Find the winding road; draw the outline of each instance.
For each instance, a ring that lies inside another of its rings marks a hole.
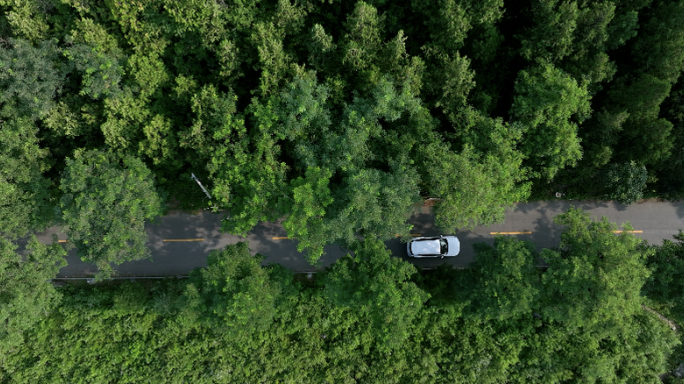
[[[221,215],[204,212],[196,215],[179,213],[162,217],[159,224],[147,224],[148,245],[152,253],[152,259],[125,263],[115,268],[119,277],[187,275],[194,268],[206,266],[208,252],[241,241],[248,240],[253,253],[260,253],[267,256],[265,263],[278,263],[296,271],[311,271],[315,270],[296,249],[296,240],[287,239],[284,229],[277,223],[259,223],[245,238],[219,232]],[[409,260],[414,264],[427,268],[447,263],[457,267],[465,267],[474,260],[473,244],[479,242],[493,243],[494,233],[499,232],[533,241],[539,249],[557,246],[562,228],[553,223],[554,216],[564,212],[572,205],[587,211],[594,217],[606,216],[610,221],[620,224],[630,222],[638,236],[653,244],[660,244],[663,239],[670,239],[680,228],[684,230],[684,202],[665,202],[647,201],[626,206],[610,202],[581,202],[560,200],[519,204],[506,212],[505,223],[456,233],[461,241],[461,254],[455,258]],[[91,277],[97,272],[93,265],[81,261],[76,254],[76,250],[70,250],[67,260],[68,265],[60,270],[58,277]],[[429,208],[425,207],[408,221],[414,225],[412,233],[427,236],[441,234],[434,224],[434,218]],[[346,254],[338,246],[327,246],[321,261],[323,268]],[[398,239],[387,240],[388,247],[396,257],[407,258],[404,244]],[[54,227],[38,235],[40,241],[49,243],[54,232],[62,242],[68,239]]]

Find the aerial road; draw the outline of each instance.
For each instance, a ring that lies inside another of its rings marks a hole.
[[[336,246],[327,246],[318,267],[311,266],[297,250],[296,240],[288,239],[285,230],[277,223],[260,223],[244,237],[222,234],[219,229],[222,215],[204,212],[200,214],[175,213],[162,217],[159,224],[147,224],[148,243],[153,259],[125,263],[115,268],[118,276],[169,276],[186,275],[195,268],[206,266],[206,257],[209,251],[242,241],[249,241],[252,251],[267,256],[265,263],[277,263],[296,271],[312,271],[329,265],[347,253]],[[505,223],[486,227],[477,227],[472,231],[462,231],[454,234],[461,240],[461,252],[457,257],[440,259],[408,259],[405,246],[398,238],[385,242],[394,255],[424,268],[434,267],[442,263],[448,263],[455,267],[467,267],[474,259],[473,244],[479,242],[492,243],[496,234],[532,240],[540,249],[557,246],[562,228],[553,223],[554,216],[564,212],[572,205],[587,211],[594,217],[606,216],[609,220],[618,224],[630,222],[634,229],[635,235],[646,240],[651,244],[660,244],[663,239],[670,239],[680,228],[684,229],[684,202],[665,202],[647,201],[626,206],[611,202],[558,201],[524,203],[506,211]],[[414,236],[427,236],[443,234],[435,226],[430,208],[425,207],[408,221],[414,225],[412,232]],[[58,277],[91,277],[97,272],[93,265],[83,262],[76,256],[76,250],[70,250],[67,260],[68,265],[60,270]],[[62,243],[69,240],[55,227],[37,236],[40,241],[49,243],[54,232]]]

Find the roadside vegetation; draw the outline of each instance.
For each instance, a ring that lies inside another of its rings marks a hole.
[[[630,233],[614,234],[618,227],[604,219],[592,222],[587,213],[573,209],[555,219],[565,227],[560,247],[536,252],[532,243],[501,236],[492,245],[476,244],[476,263],[462,271],[447,266],[419,273],[413,265],[391,255],[380,240],[370,237],[353,245],[353,252],[313,278],[294,274],[279,265],[262,266],[262,256],[251,257],[247,243],[239,243],[210,253],[208,267],[195,270],[188,279],[71,285],[55,288],[41,276],[43,262],[52,260],[44,250],[34,249],[35,258],[20,264],[9,247],[3,251],[3,277],[11,275],[15,284],[0,291],[3,319],[16,319],[0,341],[0,381],[15,383],[49,382],[54,383],[172,383],[323,382],[410,383],[657,383],[659,375],[673,368],[682,354],[681,337],[662,316],[682,322],[682,268],[684,247],[680,241],[650,248]],[[545,257],[549,268],[536,268],[535,258]]]

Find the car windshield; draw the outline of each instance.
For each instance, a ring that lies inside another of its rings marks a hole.
[[[441,254],[446,254],[448,251],[448,244],[446,240],[444,239],[440,239],[440,242]]]

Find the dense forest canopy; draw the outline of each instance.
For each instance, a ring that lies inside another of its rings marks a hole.
[[[436,222],[447,232],[501,221],[505,207],[530,198],[548,198],[559,191],[570,196],[607,198],[629,203],[648,193],[671,197],[684,195],[684,132],[680,75],[684,58],[684,2],[672,0],[534,1],[471,0],[329,1],[54,0],[0,2],[0,232],[14,238],[58,222],[72,238],[83,238],[78,247],[84,258],[100,265],[146,256],[140,247],[125,258],[106,248],[144,241],[135,232],[144,220],[157,216],[162,206],[192,209],[211,207],[226,213],[223,230],[236,234],[246,233],[259,221],[283,218],[288,235],[299,239],[299,247],[314,264],[328,243],[352,244],[358,234],[384,239],[411,230],[406,221],[423,197],[437,197]],[[122,203],[99,218],[80,212],[88,207]],[[209,201],[189,176],[194,172],[213,195]],[[81,174],[99,163],[103,169],[91,174]],[[100,235],[84,239],[91,230]]]
[[[684,324],[684,233],[660,246],[647,246],[631,233],[612,234],[619,227],[605,219],[594,221],[583,211],[572,209],[555,219],[564,226],[560,247],[542,250],[548,269],[534,267],[538,254],[533,243],[501,236],[491,245],[482,243],[475,245],[476,261],[469,269],[460,270],[445,266],[418,274],[415,266],[391,255],[380,240],[371,236],[352,245],[353,256],[349,254],[310,280],[278,265],[262,266],[262,258],[251,256],[247,242],[212,251],[206,268],[194,270],[189,278],[89,285],[85,283],[55,288],[45,278],[56,271],[44,267],[63,255],[35,241],[30,256],[23,262],[9,242],[0,243],[0,278],[12,277],[11,285],[0,285],[0,321],[11,318],[6,332],[0,327],[0,382],[23,383],[246,383],[255,382],[284,383],[659,383],[658,377],[684,360],[684,348],[662,314]]]
[[[446,232],[502,221],[505,207],[530,199],[548,199],[558,191],[569,197],[610,199],[627,204],[646,196],[684,197],[684,2],[676,0],[419,0],[215,0],[0,0],[0,382],[157,382],[598,383],[652,383],[684,359],[681,337],[668,326],[684,323],[684,234],[652,247],[627,233],[613,235],[616,225],[573,209],[555,219],[564,229],[560,246],[537,253],[532,243],[499,236],[493,245],[476,244],[473,268],[458,271],[447,267],[423,272],[389,253],[382,241],[411,231],[407,220],[425,197],[436,197],[435,223]],[[251,255],[246,242],[210,253],[208,267],[195,270],[188,280],[53,287],[49,280],[64,263],[65,250],[59,244],[44,245],[32,237],[21,253],[14,241],[57,223],[84,260],[95,263],[106,278],[114,264],[149,256],[143,224],[175,208],[191,210],[210,207],[224,215],[222,231],[244,235],[260,221],[280,220],[313,265],[327,244],[337,243],[354,252],[309,280]],[[210,191],[209,199],[191,178],[193,172]],[[548,268],[534,267],[541,256]]]

